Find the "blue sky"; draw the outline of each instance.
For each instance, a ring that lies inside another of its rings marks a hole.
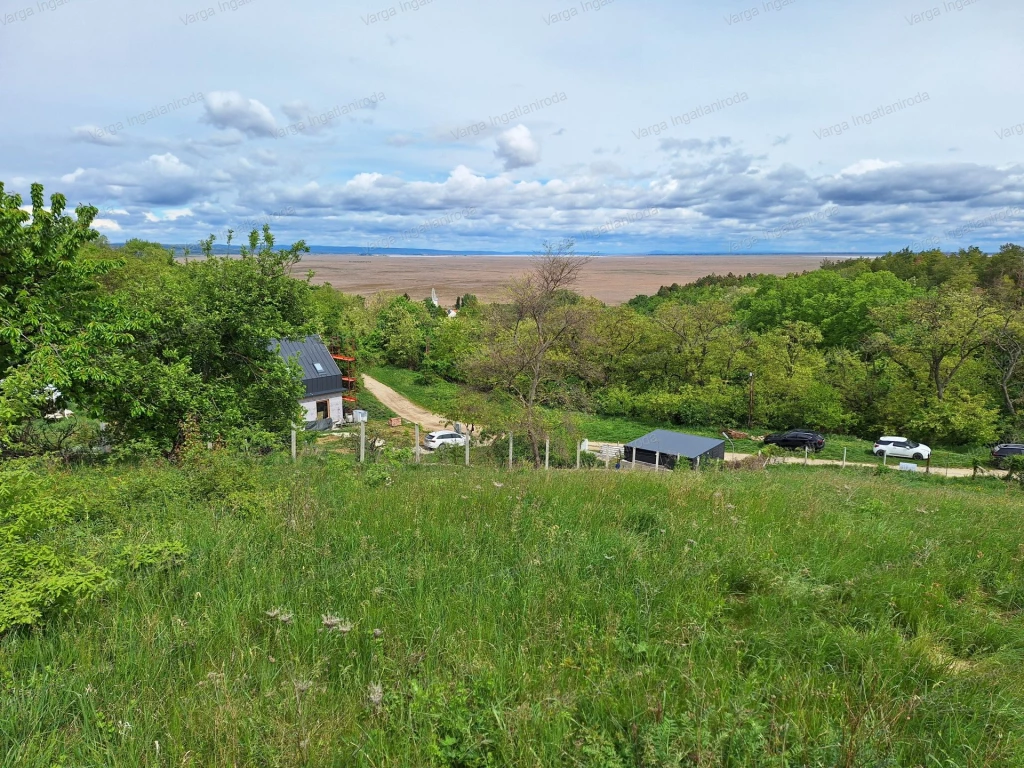
[[[124,0],[0,0],[0,181],[26,196],[32,181],[102,209],[97,226],[115,243],[134,236],[180,244],[268,219],[281,242],[357,246],[388,241],[395,247],[532,252],[545,241],[584,234],[579,250],[609,253],[887,251],[909,246],[954,248],[1023,241],[1024,193],[1023,4],[1016,0],[733,1],[529,0],[502,3],[447,0],[303,1],[172,0],[157,5]]]

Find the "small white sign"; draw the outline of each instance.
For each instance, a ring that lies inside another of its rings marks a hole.
[[[897,468],[901,471],[905,471],[918,472],[918,465],[913,463],[901,462]]]

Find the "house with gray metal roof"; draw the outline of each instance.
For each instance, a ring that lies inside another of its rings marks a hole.
[[[318,430],[330,429],[333,425],[344,421],[344,396],[348,389],[342,373],[330,351],[318,336],[310,336],[298,341],[283,339],[272,341],[269,348],[286,360],[293,360],[301,367],[305,396],[299,401],[306,413],[306,428]]]
[[[627,444],[624,449],[624,460],[637,467],[647,466],[662,469],[674,469],[681,461],[688,462],[691,468],[696,468],[702,460],[725,460],[725,441],[718,439],[698,436],[666,430],[656,430]]]

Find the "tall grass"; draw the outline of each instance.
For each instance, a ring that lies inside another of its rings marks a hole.
[[[120,572],[108,594],[38,628],[0,639],[0,731],[4,765],[203,766],[207,765],[544,766],[1024,765],[1024,575],[1020,493],[996,482],[968,485],[941,479],[779,466],[766,473],[505,472],[436,465],[361,472],[344,459],[328,456],[293,465],[273,459],[245,462],[222,457],[182,470],[159,465],[53,474],[54,493],[86,493],[90,519],[78,533],[82,546],[122,547],[154,540],[181,540],[189,554],[181,565]]]

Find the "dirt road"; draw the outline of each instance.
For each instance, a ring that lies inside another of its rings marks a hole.
[[[391,388],[367,375],[362,374],[363,386],[382,403],[404,419],[414,424],[419,424],[426,432],[430,432],[449,428],[451,422],[415,404]]]
[[[363,374],[364,385],[374,396],[398,415],[410,422],[418,424],[428,432],[450,428],[451,422],[415,404],[396,391],[371,377]],[[946,468],[932,467],[932,474],[950,477],[971,477],[974,470],[967,468]],[[835,460],[809,458],[806,464],[817,466],[842,466],[843,462]],[[589,441],[590,450],[599,453],[605,447],[621,448],[622,444]],[[800,456],[783,456],[774,459],[774,463],[803,464],[805,460]],[[738,461],[748,458],[751,454],[733,453],[726,453],[726,461]],[[875,468],[876,464],[850,461],[845,466],[865,468]],[[1003,477],[1006,472],[999,470],[988,469],[978,474]],[[895,459],[888,465],[895,470],[900,460]]]

